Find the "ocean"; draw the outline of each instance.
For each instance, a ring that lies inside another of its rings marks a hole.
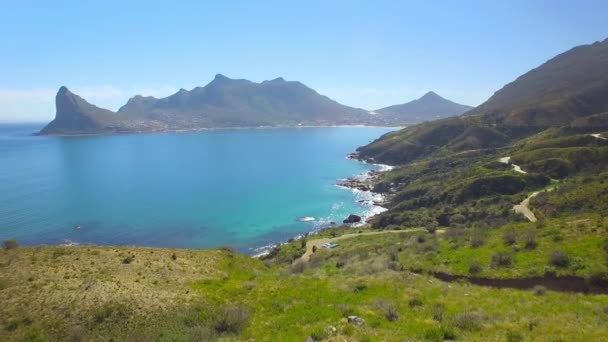
[[[257,254],[264,247],[328,225],[331,221],[340,222],[351,213],[368,216],[380,209],[360,200],[369,200],[372,194],[335,186],[342,179],[364,173],[378,167],[347,159],[348,153],[388,132],[390,128],[363,127],[293,128],[216,130],[188,133],[59,137],[31,136],[43,125],[23,124],[0,124],[0,240],[13,239],[24,245],[57,244],[89,244],[192,248],[231,246],[244,253]]]

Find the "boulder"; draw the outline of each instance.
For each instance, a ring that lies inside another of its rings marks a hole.
[[[343,219],[343,223],[347,224],[356,223],[361,221],[361,217],[357,215],[351,214],[344,220]]]
[[[363,318],[356,316],[352,315],[347,317],[348,323],[355,325],[361,326],[365,324],[365,322]]]

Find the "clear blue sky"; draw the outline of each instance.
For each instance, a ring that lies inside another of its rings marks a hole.
[[[344,104],[371,109],[408,101],[431,90],[460,103],[478,105],[506,83],[557,54],[577,45],[591,43],[608,37],[608,1],[511,0],[507,1],[217,1],[168,2],[106,1],[35,1],[4,1],[0,15],[0,56],[0,121],[46,121],[54,116],[53,96],[58,87],[64,85],[98,105],[115,110],[133,94],[165,96],[182,87],[187,89],[208,83],[216,73],[258,81],[281,76],[289,80],[298,80]]]

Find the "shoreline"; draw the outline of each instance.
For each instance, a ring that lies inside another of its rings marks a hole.
[[[399,130],[408,126],[390,126],[372,125],[356,124],[350,125],[344,124],[346,125],[280,125],[258,126],[247,126],[225,127],[210,127],[178,129],[172,129],[144,131],[107,132],[91,133],[58,134],[43,134],[39,132],[30,133],[30,136],[49,137],[71,137],[94,136],[114,136],[135,135],[158,134],[183,134],[204,132],[213,131],[226,131],[249,130],[285,129],[286,128],[391,128]]]
[[[357,228],[369,224],[369,220],[388,209],[382,206],[388,203],[384,194],[373,192],[373,185],[375,180],[383,173],[392,170],[394,166],[383,164],[371,163],[358,157],[357,153],[350,153],[344,158],[364,164],[372,165],[377,168],[362,173],[353,175],[345,179],[340,180],[335,186],[355,192],[359,191],[368,193],[372,199],[370,200],[359,200],[360,205],[364,203],[368,205],[373,209],[370,215],[361,214],[361,222],[351,223],[336,223],[314,229],[297,235],[288,240],[270,244],[255,248],[250,248],[257,253],[250,255],[254,258],[260,258],[268,254],[274,248],[287,243],[291,240],[298,240],[327,230],[345,226],[352,228]]]

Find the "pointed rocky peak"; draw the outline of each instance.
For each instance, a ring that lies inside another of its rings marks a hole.
[[[56,95],[56,106],[57,112],[72,112],[77,111],[84,106],[89,105],[86,101],[77,95],[73,93],[65,86],[61,86],[58,91]]]

